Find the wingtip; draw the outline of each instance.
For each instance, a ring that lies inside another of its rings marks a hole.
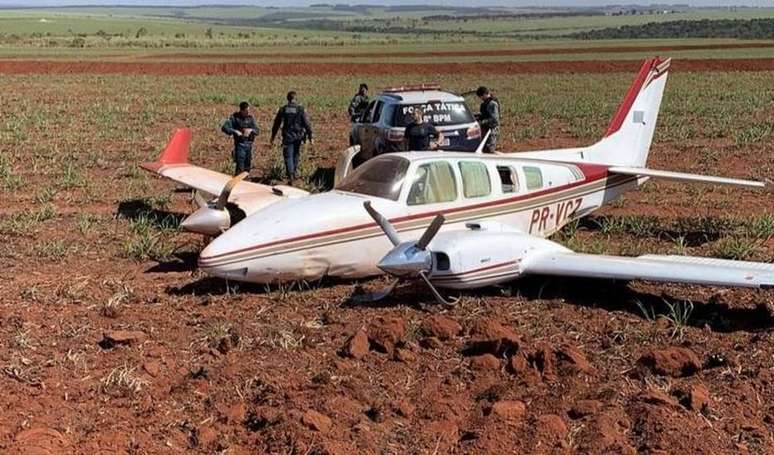
[[[190,128],[177,128],[173,133],[167,145],[157,161],[158,163],[165,164],[182,164],[187,162],[192,138],[192,132]]]

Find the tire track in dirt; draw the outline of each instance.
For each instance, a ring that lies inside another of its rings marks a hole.
[[[310,52],[283,54],[282,59],[324,58],[407,57],[430,57],[521,56],[575,54],[615,53],[690,51],[699,50],[718,50],[741,49],[774,48],[774,43],[733,43],[729,44],[670,45],[654,46],[615,46],[555,48],[548,48],[476,50],[424,51],[418,51],[367,53],[338,52],[330,53]],[[162,53],[143,56],[140,58],[150,60],[161,58],[181,58],[203,60],[212,59],[217,60],[239,58],[268,58],[277,57],[277,53],[183,53]]]
[[[111,74],[177,76],[216,75],[249,76],[288,76],[302,74],[329,75],[359,75],[412,74],[428,75],[447,74],[540,74],[583,73],[593,74],[636,71],[641,63],[636,60],[515,62],[500,62],[496,65],[473,63],[412,64],[408,63],[392,64],[371,63],[358,65],[315,63],[282,64],[242,63],[179,63],[68,61],[40,60],[36,61],[20,60],[0,60],[0,74]],[[674,61],[670,70],[679,72],[742,71],[774,71],[774,58],[756,59],[684,59]]]

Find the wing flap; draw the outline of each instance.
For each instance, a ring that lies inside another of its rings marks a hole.
[[[702,285],[759,288],[774,288],[774,264],[723,260],[707,258],[649,255],[638,257],[627,257],[583,254],[568,252],[547,252],[534,255],[522,263],[522,271],[526,273],[593,278],[663,282],[671,282]]]
[[[752,188],[765,188],[767,184],[763,182],[741,179],[729,178],[677,172],[635,167],[626,167],[614,166],[607,169],[611,173],[625,175],[630,175],[663,179],[688,182],[728,185]]]

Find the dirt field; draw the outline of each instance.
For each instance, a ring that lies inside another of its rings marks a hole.
[[[137,170],[137,164],[155,157],[174,127],[185,123],[194,129],[193,161],[228,172],[228,139],[217,131],[217,124],[242,97],[254,100],[259,124],[265,127],[289,86],[300,90],[317,132],[317,147],[306,152],[305,177],[331,167],[347,140],[346,102],[361,78],[342,65],[308,65],[309,76],[292,76],[278,64],[249,65],[26,61],[0,60],[0,265],[0,451],[11,453],[419,453],[774,453],[774,386],[773,291],[720,290],[688,286],[532,278],[505,288],[465,293],[456,309],[441,308],[422,286],[405,289],[376,307],[345,304],[356,282],[327,282],[267,288],[239,285],[205,277],[194,268],[202,239],[175,230],[191,206],[188,195]],[[649,165],[656,168],[760,179],[774,179],[774,58],[675,61]],[[649,252],[720,256],[771,262],[774,255],[774,197],[770,193],[653,182],[554,239],[583,251],[633,255]],[[599,137],[634,75],[636,62],[501,64],[484,81],[495,88],[505,108],[503,150],[521,150],[585,144]],[[368,65],[369,83],[379,86],[434,77],[450,88],[476,87],[483,79],[476,65],[420,65]],[[254,177],[269,177],[276,168],[277,151],[268,149],[262,132]],[[377,288],[381,279],[362,283]]]
[[[443,57],[459,57],[518,56],[568,54],[584,54],[638,52],[660,53],[678,51],[719,50],[764,49],[774,48],[774,43],[764,42],[753,42],[749,43],[732,43],[640,46],[636,45],[624,46],[598,46],[572,47],[548,47],[526,48],[424,51],[410,51],[380,52],[378,56],[359,52],[347,52],[343,53],[331,52],[321,53],[299,52],[288,53],[283,56],[295,59],[333,58],[340,57],[347,58],[365,56],[370,56],[379,58],[390,57],[418,57],[422,58]],[[229,59],[237,55],[241,58],[276,58],[278,53],[237,53],[239,54],[199,52],[195,53],[159,53],[143,56],[147,59],[166,59],[185,58],[206,60]]]
[[[390,64],[368,63],[349,64],[295,63],[291,65],[276,63],[148,63],[83,61],[5,60],[0,62],[0,74],[124,74],[182,76],[206,75],[255,76],[291,76],[300,74],[365,76],[395,74],[411,74],[429,76],[440,74],[455,74],[478,75],[592,73],[633,72],[640,66],[638,61],[557,61],[535,62],[502,62],[495,65],[474,63],[396,63]],[[774,71],[774,58],[758,58],[754,59],[724,59],[720,60],[686,59],[674,62],[672,72],[686,71]]]

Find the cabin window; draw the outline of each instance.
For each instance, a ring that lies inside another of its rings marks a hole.
[[[409,160],[390,154],[385,154],[370,160],[360,166],[345,178],[336,186],[337,190],[372,196],[398,201],[404,180],[410,164]]]
[[[462,179],[463,187],[463,193],[466,198],[472,198],[488,196],[491,192],[491,184],[488,172],[485,164],[480,162],[468,161],[462,161],[458,163]]]
[[[507,166],[497,166],[498,175],[499,175],[501,183],[501,187],[502,193],[513,193],[518,192],[519,188],[518,176],[514,168]]]
[[[526,186],[528,190],[534,190],[543,188],[543,176],[540,168],[532,166],[524,166],[523,170],[525,175]]]
[[[452,166],[445,161],[436,161],[420,165],[417,169],[415,174],[413,183],[410,189],[407,201],[407,205],[419,205],[456,201],[457,195],[456,181]]]

